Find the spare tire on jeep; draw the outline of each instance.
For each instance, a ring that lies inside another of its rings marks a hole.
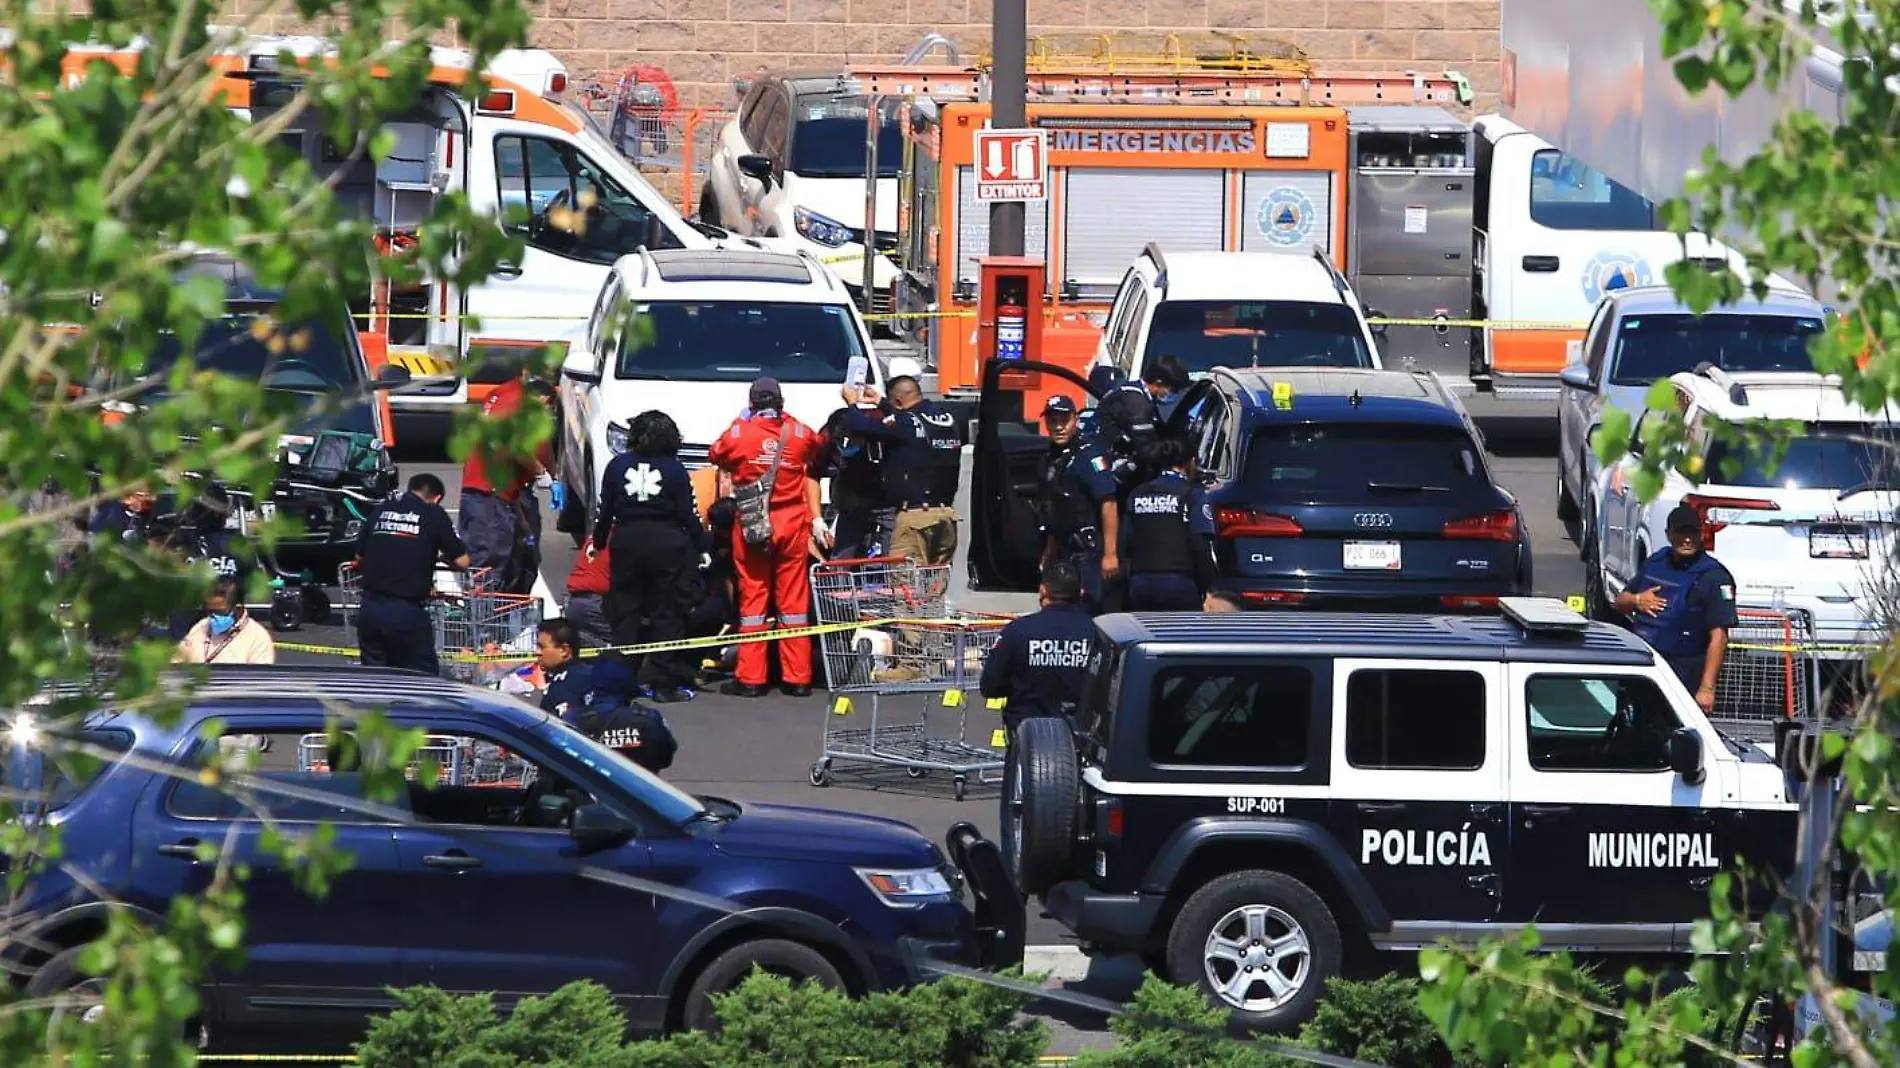
[[[1027,719],[1015,727],[1010,738],[1003,792],[1002,841],[1005,855],[1019,890],[1026,895],[1040,894],[1071,875],[1076,839],[1080,784],[1079,765],[1072,731],[1065,717],[1040,716]]]

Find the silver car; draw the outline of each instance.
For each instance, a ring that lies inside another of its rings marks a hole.
[[[1729,371],[1813,371],[1807,341],[1824,330],[1828,308],[1814,298],[1791,290],[1772,290],[1764,300],[1750,298],[1714,309],[1700,319],[1664,285],[1611,290],[1601,299],[1582,342],[1572,342],[1570,361],[1561,375],[1558,499],[1559,517],[1566,522],[1583,519],[1580,553],[1592,540],[1586,535],[1595,522],[1591,501],[1600,466],[1590,441],[1607,408],[1615,406],[1635,417],[1643,411],[1646,394],[1653,382],[1707,363]]]

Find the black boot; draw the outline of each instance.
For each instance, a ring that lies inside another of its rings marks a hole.
[[[720,686],[719,692],[725,695],[748,698],[757,698],[765,696],[768,692],[768,687],[761,685],[752,685],[734,679],[726,682]]]

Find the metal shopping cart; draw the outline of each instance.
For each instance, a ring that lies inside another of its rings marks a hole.
[[[499,574],[490,569],[459,570],[437,569],[434,596],[427,602],[443,676],[465,682],[492,684],[502,675],[534,659],[537,628],[543,619],[540,599],[498,591]],[[355,564],[345,564],[338,573],[343,598],[345,642],[358,645],[356,616],[361,604],[361,571]]]
[[[452,787],[488,787],[502,789],[525,789],[535,779],[535,767],[529,761],[495,744],[464,736],[430,734],[406,766],[405,776],[412,781],[418,780],[425,762],[433,762],[438,770],[437,785]],[[298,748],[298,768],[305,773],[326,774],[331,771],[330,739],[327,733],[315,732],[301,736]]]
[[[973,687],[1005,621],[1000,618],[975,620],[951,619],[947,599],[950,566],[919,566],[899,557],[828,561],[812,568],[813,602],[819,624],[859,624],[855,628],[824,634],[820,639],[831,702],[825,713],[820,758],[811,766],[809,778],[813,786],[828,786],[834,760],[903,768],[914,779],[936,772],[951,774],[956,798],[962,800],[972,777],[983,784],[999,781],[1004,757],[998,749],[969,740],[970,708],[963,691]]]
[[[1728,648],[1717,678],[1715,705],[1711,719],[1726,730],[1758,741],[1773,737],[1774,724],[1807,718],[1819,691],[1818,664],[1812,628],[1805,613],[1787,610],[1745,608],[1737,609],[1738,624],[1730,630]]]

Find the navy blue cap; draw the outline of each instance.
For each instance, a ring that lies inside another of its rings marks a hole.
[[[1076,414],[1078,409],[1074,400],[1066,395],[1058,394],[1047,399],[1042,413],[1045,417],[1051,414]]]

